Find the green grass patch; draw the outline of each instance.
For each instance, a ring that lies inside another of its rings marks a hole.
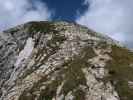
[[[84,86],[88,85],[86,83],[86,79],[84,73],[82,72],[82,68],[89,67],[91,66],[89,65],[91,64],[87,63],[88,59],[89,59],[95,56],[95,54],[92,48],[88,47],[87,47],[83,49],[79,55],[80,56],[76,56],[74,59],[74,60],[69,61],[68,63],[63,66],[67,66],[67,69],[63,70],[62,74],[63,73],[65,73],[65,78],[64,78],[66,81],[63,87],[63,93],[66,94],[70,91],[74,91],[72,90],[76,88],[80,85],[84,85]]]
[[[107,68],[109,69],[109,76],[105,79],[111,81],[114,86],[115,86],[116,90],[118,93],[121,99],[122,100],[133,100],[133,89],[131,89],[128,85],[128,81],[133,81],[133,68],[132,68],[129,66],[132,62],[133,64],[133,53],[125,48],[114,46],[112,46],[112,53],[111,51],[110,55],[112,58],[112,60],[108,62]]]
[[[79,89],[76,90],[76,92],[75,90],[73,94],[75,98],[73,99],[76,100],[85,100],[85,92],[83,90]]]

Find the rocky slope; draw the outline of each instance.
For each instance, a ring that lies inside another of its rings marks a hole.
[[[133,100],[133,52],[121,46],[115,41],[106,36],[102,35],[84,27],[74,23],[62,22],[30,22],[5,31],[0,33],[0,100]]]

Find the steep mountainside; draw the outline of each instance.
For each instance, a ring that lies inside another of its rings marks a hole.
[[[121,46],[115,41],[106,36],[102,35],[84,27],[74,23],[62,22],[30,22],[5,31],[0,33],[0,100],[133,100],[133,52]]]

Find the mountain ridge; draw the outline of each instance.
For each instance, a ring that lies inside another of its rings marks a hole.
[[[24,24],[18,26],[5,31],[1,33],[0,38],[0,89],[0,100],[132,100],[133,96],[133,77],[132,79],[133,71],[133,53],[129,50],[121,45],[117,42],[110,38],[99,33],[97,33],[83,26],[79,25],[75,23],[62,22],[52,22],[43,21],[39,22],[31,22]]]

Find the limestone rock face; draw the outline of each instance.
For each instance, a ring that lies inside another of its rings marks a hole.
[[[106,36],[95,32],[83,26],[74,23],[62,22],[45,22],[30,22],[16,27],[5,31],[0,33],[0,100],[133,100],[133,53],[129,50],[124,47],[120,46],[119,43]]]

